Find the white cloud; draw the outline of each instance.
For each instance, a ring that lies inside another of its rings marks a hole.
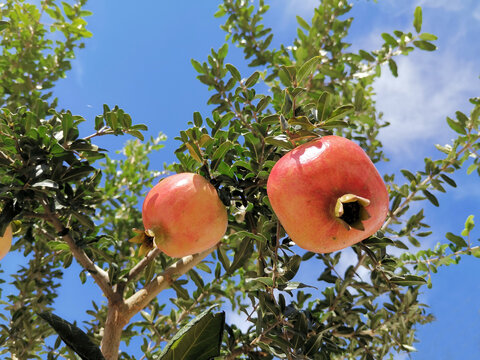
[[[480,20],[480,6],[479,4],[473,12],[472,13],[473,18],[474,16],[474,19],[479,20]]]
[[[384,68],[383,76],[374,84],[378,110],[384,112],[384,119],[392,124],[382,131],[380,137],[388,153],[399,154],[412,158],[417,156],[419,149],[426,144],[431,145],[441,140],[448,142],[451,135],[445,122],[446,116],[452,116],[456,111],[467,105],[467,99],[473,95],[480,85],[477,76],[477,72],[472,64],[450,54],[428,54],[429,56],[405,57],[398,59],[399,78],[394,78],[390,73],[388,68]]]
[[[290,0],[285,7],[285,15],[289,17],[295,18],[296,14],[301,16],[309,19],[312,17],[314,10],[319,4],[319,0]]]
[[[467,6],[469,7],[472,3],[471,1],[465,0],[423,0],[419,2],[420,6],[424,7],[437,8],[441,8],[448,11],[459,11],[463,9]]]
[[[246,321],[247,316],[243,313],[236,313],[238,312],[232,310],[224,309],[225,311],[226,322],[231,325],[233,324],[237,326],[242,332],[246,333],[248,329],[252,324],[251,322]]]
[[[352,248],[348,248],[342,251],[342,255],[338,264],[335,268],[342,278],[348,268],[353,265],[354,267],[358,262],[358,258],[356,254]],[[370,271],[362,265],[357,271],[357,273],[363,281],[369,281]]]

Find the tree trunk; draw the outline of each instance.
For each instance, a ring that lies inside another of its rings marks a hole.
[[[127,310],[123,301],[116,303],[109,303],[108,307],[107,318],[104,327],[104,332],[101,344],[101,350],[106,360],[117,360],[118,358],[119,350],[123,328],[128,323],[128,319],[126,317]]]

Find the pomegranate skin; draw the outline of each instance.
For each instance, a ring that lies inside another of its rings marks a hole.
[[[12,233],[12,228],[11,224],[9,224],[6,229],[4,233],[0,238],[0,260],[3,259],[10,250],[11,247],[13,234]]]
[[[280,222],[292,240],[300,247],[316,253],[328,253],[348,247],[365,239],[376,232],[382,226],[388,213],[389,203],[388,191],[380,175],[370,159],[359,145],[345,138],[332,135],[301,145],[284,155],[273,167],[267,182],[267,191],[271,205]],[[369,200],[369,205],[364,208],[371,217],[361,222],[365,230],[358,230],[354,228],[347,229],[344,222],[335,215],[336,201],[345,194],[353,194]]]
[[[150,190],[144,201],[142,211],[143,224],[146,230],[152,230],[155,234],[155,242],[158,248],[166,254],[172,257],[182,257],[201,252],[210,248],[221,240],[227,229],[228,219],[226,209],[218,196],[216,189],[201,175],[190,173],[180,173],[165,178]]]

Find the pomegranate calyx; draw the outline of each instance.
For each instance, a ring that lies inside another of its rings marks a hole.
[[[165,240],[165,234],[163,230],[160,226],[156,226],[151,229],[147,230],[152,234],[153,242],[157,247],[162,244]]]
[[[370,204],[370,200],[353,194],[345,194],[337,199],[335,206],[335,217],[344,225],[347,230],[351,230],[353,228],[362,231],[366,230],[365,229],[362,222],[370,218],[370,216],[366,209]]]

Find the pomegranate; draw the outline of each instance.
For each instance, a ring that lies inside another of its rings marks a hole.
[[[326,136],[297,147],[286,154],[274,165],[267,182],[267,191],[271,205],[280,222],[292,240],[299,246],[307,250],[318,253],[328,253],[348,247],[374,234],[382,225],[385,220],[389,206],[388,192],[384,183],[376,168],[362,148],[352,141],[338,136]]]
[[[144,201],[142,211],[143,223],[146,230],[151,230],[154,235],[154,242],[158,248],[171,257],[181,257],[201,252],[208,249],[218,243],[226,232],[228,217],[225,207],[219,198],[216,189],[201,175],[190,173],[180,173],[166,178],[161,181],[149,191]]]
[[[4,233],[0,238],[0,260],[4,258],[4,257],[9,251],[11,247],[12,239],[12,228],[10,224],[9,224],[6,229]]]

